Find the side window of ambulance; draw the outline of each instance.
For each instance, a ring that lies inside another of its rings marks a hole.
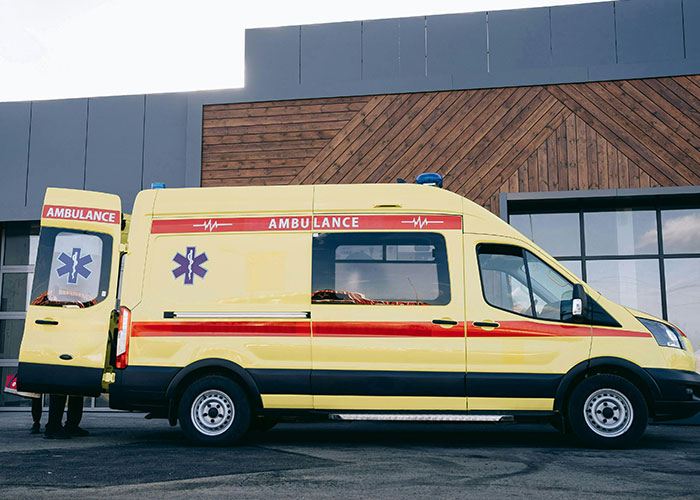
[[[489,304],[500,309],[535,318],[561,321],[562,302],[570,300],[573,293],[573,285],[560,274],[530,252],[516,246],[495,244],[482,244],[477,247],[477,251],[484,297]]]
[[[435,233],[316,233],[313,239],[312,302],[318,304],[408,305],[444,305],[450,302],[450,282],[445,241],[442,235]]]
[[[63,307],[89,307],[105,299],[108,293],[112,245],[112,237],[106,234],[60,228],[42,227],[40,235],[31,305],[41,305]]]

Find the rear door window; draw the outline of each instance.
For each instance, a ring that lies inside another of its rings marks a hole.
[[[41,229],[31,305],[89,307],[107,298],[108,292],[112,244],[112,237],[108,234],[59,228],[45,227]]]

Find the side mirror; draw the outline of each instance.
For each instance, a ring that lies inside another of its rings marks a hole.
[[[575,284],[573,289],[572,306],[572,318],[574,321],[581,320],[585,317],[585,313],[588,309],[588,303],[587,299],[588,297],[585,290],[581,284]]]
[[[561,321],[569,321],[577,323],[582,322],[586,319],[586,312],[588,309],[588,297],[585,290],[581,284],[575,284],[573,287],[572,296],[571,300],[562,300],[561,305]]]

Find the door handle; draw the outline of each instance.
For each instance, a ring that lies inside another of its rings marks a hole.
[[[489,328],[496,328],[500,327],[500,324],[496,322],[486,321],[477,321],[473,322],[474,327]]]
[[[35,320],[35,323],[41,325],[57,325],[59,324],[58,321],[52,320],[39,319]]]
[[[453,326],[458,325],[458,322],[453,320],[441,319],[434,319],[433,318],[432,323],[439,325],[448,325]]]

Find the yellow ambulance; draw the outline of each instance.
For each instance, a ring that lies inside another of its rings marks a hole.
[[[549,421],[593,447],[631,446],[643,434],[648,422],[689,417],[700,411],[700,380],[688,338],[671,323],[608,301],[501,219],[461,196],[431,185],[401,184],[150,189],[138,193],[131,216],[121,213],[120,199],[112,194],[51,188],[46,193],[35,275],[19,361],[20,390],[93,396],[107,392],[111,408],[144,411],[177,424],[194,444],[220,445],[234,443],[249,429],[263,429],[290,417],[347,420],[469,422]]]

